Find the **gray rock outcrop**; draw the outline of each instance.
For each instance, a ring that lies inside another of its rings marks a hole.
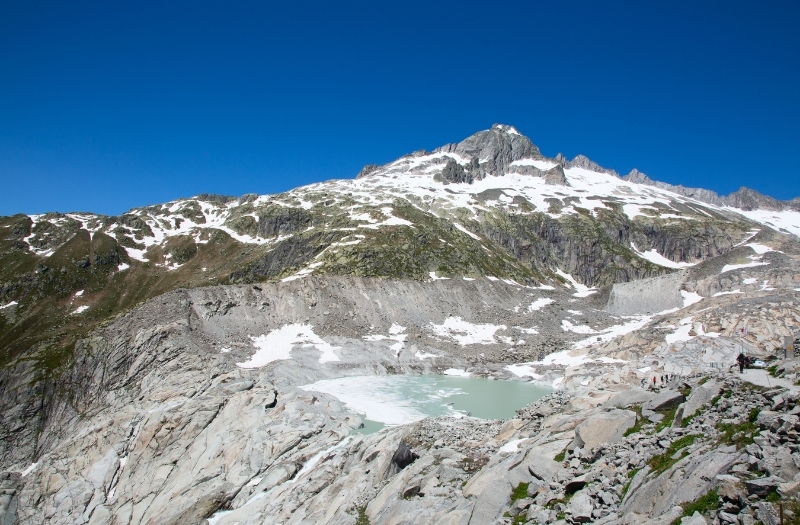
[[[636,413],[632,411],[614,409],[607,412],[603,412],[590,416],[575,428],[575,445],[589,450],[600,445],[620,442],[625,432],[636,424]]]

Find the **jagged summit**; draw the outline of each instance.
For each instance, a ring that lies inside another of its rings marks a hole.
[[[570,184],[564,170],[576,168],[589,172],[609,175],[639,185],[655,187],[705,203],[720,207],[730,207],[748,211],[761,210],[778,212],[787,210],[800,211],[800,197],[787,201],[780,201],[748,188],[741,188],[727,196],[720,196],[716,192],[701,188],[693,188],[656,181],[635,168],[623,177],[614,170],[603,167],[580,153],[570,160],[560,153],[552,158],[545,157],[536,145],[513,126],[504,124],[495,124],[489,129],[478,132],[457,143],[446,144],[430,152],[419,150],[383,166],[368,164],[357,175],[357,179],[372,176],[426,175],[443,184],[471,184],[490,176],[500,177],[512,174],[527,175],[544,179],[547,184],[566,186]]]

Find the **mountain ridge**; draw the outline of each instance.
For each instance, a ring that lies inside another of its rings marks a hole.
[[[182,287],[301,279],[310,275],[347,275],[393,279],[498,278],[533,286],[580,286],[589,289],[660,275],[727,253],[765,227],[800,237],[800,216],[794,211],[745,210],[706,203],[671,190],[626,179],[583,156],[549,159],[513,127],[500,124],[432,152],[418,151],[381,166],[369,166],[356,178],[317,183],[274,195],[245,194],[240,198],[208,194],[135,209],[115,217],[86,213],[17,215],[0,219],[0,363],[12,362],[17,355],[38,354],[46,367],[58,365],[79,334],[148,298]]]

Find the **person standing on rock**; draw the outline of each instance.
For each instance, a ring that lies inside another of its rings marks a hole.
[[[646,388],[646,378],[643,377],[641,381],[641,386],[642,388]]]
[[[655,374],[653,377],[653,388],[657,388],[656,387],[657,376]]]
[[[740,353],[737,357],[737,362],[740,370],[740,374],[743,374],[743,370],[745,365],[746,358],[743,353]]]

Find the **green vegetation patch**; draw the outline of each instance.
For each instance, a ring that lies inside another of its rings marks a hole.
[[[370,525],[370,521],[366,513],[366,506],[362,506],[357,509],[357,517],[355,525]]]
[[[677,410],[677,406],[669,409],[663,410],[657,412],[664,416],[661,422],[658,423],[655,428],[655,432],[657,433],[666,428],[672,425]]]
[[[527,497],[527,492],[529,487],[529,483],[525,483],[521,482],[512,490],[511,497],[511,501],[512,503],[520,499],[523,499]]]
[[[678,452],[694,443],[697,437],[696,435],[686,435],[672,442],[665,452],[651,458],[648,464],[655,473],[659,474],[667,470],[671,467],[686,455],[685,453],[678,455]]]
[[[633,479],[640,469],[631,469],[627,474],[628,480],[622,490],[621,495],[621,499],[624,499],[632,483]]]
[[[749,412],[747,421],[739,424],[721,423],[717,425],[717,429],[722,433],[718,441],[718,445],[734,445],[739,449],[753,443],[754,438],[758,435],[759,429],[756,423],[760,409],[756,407]]]
[[[718,506],[719,499],[716,487],[698,499],[698,500],[683,505],[683,513],[680,517],[673,521],[671,525],[678,525],[683,517],[691,516],[696,512],[703,514],[716,509]]]
[[[643,425],[645,421],[641,413],[642,409],[641,406],[634,406],[630,408],[636,413],[636,422],[632,427],[625,431],[624,436],[626,437],[630,435],[641,431]]]

